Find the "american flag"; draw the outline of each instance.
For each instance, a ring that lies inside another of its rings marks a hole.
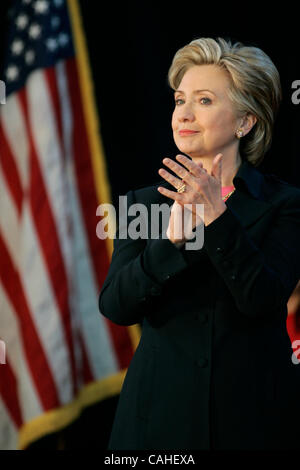
[[[59,430],[77,418],[84,407],[119,393],[125,374],[138,340],[139,326],[127,328],[113,324],[98,312],[98,297],[110,263],[111,247],[109,240],[101,240],[96,237],[97,205],[111,201],[94,102],[83,31],[77,0],[19,0],[13,2],[9,14],[10,22],[4,67],[0,78],[6,83],[6,103],[0,106],[0,340],[5,346],[5,363],[0,364],[0,449],[24,448],[43,435]]]

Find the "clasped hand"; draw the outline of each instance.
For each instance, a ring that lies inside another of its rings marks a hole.
[[[222,181],[222,154],[217,154],[213,161],[211,173],[210,176],[202,163],[196,163],[182,155],[177,155],[175,159],[183,165],[181,165],[173,160],[167,158],[163,159],[163,163],[181,178],[177,178],[164,169],[159,169],[158,173],[167,181],[177,189],[184,183],[186,187],[183,193],[174,192],[162,187],[157,188],[160,193],[174,200],[172,207],[167,231],[167,235],[171,242],[176,243],[183,243],[192,236],[190,230],[202,223],[207,226],[223,213],[227,207],[223,200],[221,195]],[[204,214],[198,210],[197,205],[204,204]],[[182,230],[178,231],[178,220],[182,221]],[[188,224],[188,230],[184,230],[184,224]],[[178,233],[181,234],[178,239]]]

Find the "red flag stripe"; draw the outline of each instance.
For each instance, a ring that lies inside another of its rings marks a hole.
[[[96,235],[96,226],[98,221],[96,215],[96,209],[99,203],[97,198],[89,145],[87,133],[86,122],[83,115],[83,108],[82,97],[78,93],[78,89],[80,89],[77,66],[74,60],[71,59],[66,61],[66,66],[68,71],[67,75],[69,83],[70,98],[73,114],[76,118],[74,121],[74,139],[73,143],[77,183],[87,235],[89,242],[89,247],[99,290],[100,291],[108,270],[110,262],[108,254],[105,240],[98,239]],[[133,348],[131,339],[127,328],[115,324],[105,318],[119,363],[120,369],[128,367],[133,354]],[[97,262],[101,259],[101,263]]]
[[[23,288],[19,275],[13,264],[0,232],[0,279],[3,285],[5,291],[18,316],[23,337],[24,343],[24,348],[29,368],[41,401],[46,410],[54,406],[58,406],[59,402],[55,383],[46,356],[44,349],[41,343],[27,303],[26,297]]]
[[[21,211],[23,198],[23,191],[22,184],[13,154],[7,141],[4,131],[3,126],[0,119],[0,140],[1,144],[0,149],[0,163],[2,167],[7,183],[18,212],[20,215]]]
[[[58,133],[59,139],[59,143],[62,150],[61,154],[64,159],[65,157],[64,147],[63,142],[63,127],[62,122],[61,109],[60,98],[58,89],[56,75],[56,69],[52,67],[45,70],[44,73],[52,103],[54,116],[54,121],[56,125]]]
[[[95,181],[93,175],[93,169],[91,165],[91,158],[86,126],[83,114],[83,105],[81,96],[78,95],[79,83],[78,78],[77,65],[73,59],[66,60],[67,76],[68,80],[71,106],[73,111],[74,121],[73,143],[75,168],[80,200],[83,214],[93,267],[95,272],[98,287],[102,285],[106,276],[109,265],[109,260],[105,241],[97,239],[96,232],[97,219],[96,212],[98,204],[97,196],[95,188]],[[101,264],[97,261],[101,259]]]
[[[23,420],[18,394],[18,389],[16,377],[11,366],[7,357],[5,365],[0,365],[0,394],[13,421],[16,426],[19,427],[23,424]]]
[[[33,218],[49,274],[61,316],[62,323],[68,348],[72,373],[72,384],[74,393],[77,389],[77,378],[71,324],[69,302],[69,292],[68,281],[53,214],[48,198],[35,147],[32,134],[29,117],[26,89],[22,89],[19,93],[20,104],[23,111],[25,124],[27,128],[28,141],[29,145],[30,173],[30,185],[29,192],[31,209]]]
[[[91,382],[96,379],[93,375],[90,365],[85,345],[83,337],[81,333],[80,332],[79,337],[82,353],[82,358],[83,378],[85,385]]]

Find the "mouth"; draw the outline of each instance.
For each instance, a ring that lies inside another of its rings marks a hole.
[[[183,130],[179,130],[179,132],[178,132],[180,136],[190,136],[194,135],[198,133],[198,131],[191,130],[187,129],[181,129]]]

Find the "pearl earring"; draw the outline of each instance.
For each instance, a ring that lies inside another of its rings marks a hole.
[[[242,129],[238,129],[236,132],[236,137],[240,139],[243,135],[243,133]]]

